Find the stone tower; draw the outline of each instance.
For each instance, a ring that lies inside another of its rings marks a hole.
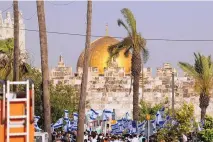
[[[11,13],[9,12],[6,13],[6,16],[4,20],[1,10],[0,12],[0,40],[6,39],[9,38],[14,38],[14,32],[13,28],[14,24],[14,18],[11,17]],[[25,55],[26,54],[25,43],[25,30],[22,30],[26,28],[25,27],[22,16],[22,14],[20,11],[19,22],[19,30],[20,28],[19,35],[20,33],[19,43],[20,51],[21,55]]]

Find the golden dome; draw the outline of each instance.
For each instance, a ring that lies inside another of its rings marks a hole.
[[[89,67],[97,67],[99,72],[99,74],[104,74],[104,68],[107,67],[107,61],[109,56],[108,49],[109,46],[115,44],[119,42],[119,41],[114,38],[108,36],[104,36],[92,42],[91,45],[89,52],[90,52],[89,63]],[[125,73],[128,74],[130,74],[131,68],[131,54],[129,57],[125,57],[124,54],[124,52],[121,52],[117,58],[116,59],[116,60],[118,67],[122,67],[125,69]],[[79,67],[83,67],[84,54],[84,50],[79,57],[77,64],[77,70],[78,68]]]

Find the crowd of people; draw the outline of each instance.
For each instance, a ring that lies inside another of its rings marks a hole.
[[[91,132],[84,132],[84,142],[147,142],[146,138],[141,134],[141,135],[132,134],[120,135],[106,134],[105,136],[102,132],[101,134],[96,134],[98,133],[93,131]],[[56,142],[75,142],[77,137],[77,133],[75,131],[73,132],[62,132],[58,131],[60,132],[53,132],[52,137],[53,141]]]

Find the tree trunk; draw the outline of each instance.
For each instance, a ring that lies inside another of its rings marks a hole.
[[[141,57],[140,52],[138,52],[134,50],[133,49],[132,61],[132,65],[131,70],[132,68],[133,84],[133,120],[138,121],[139,111],[139,105],[138,107],[139,99],[139,84],[141,69]]]
[[[210,97],[210,96],[204,93],[201,93],[200,96],[199,101],[200,101],[201,115],[201,121],[204,121],[206,113],[206,110],[209,105]]]
[[[86,38],[85,48],[84,57],[85,57],[84,60],[83,73],[81,87],[79,103],[78,114],[79,114],[78,123],[77,138],[77,142],[83,142],[84,140],[84,128],[85,110],[85,106],[86,100],[87,88],[88,74],[88,70],[89,52],[91,36],[91,30],[92,12],[92,0],[88,0],[87,7],[87,21]]]
[[[45,131],[47,131],[49,135],[49,141],[52,141],[51,132],[51,116],[50,103],[49,88],[49,77],[48,60],[48,51],[47,42],[46,27],[45,18],[44,5],[44,1],[42,0],[37,0],[37,12],[39,27],[40,44],[41,60],[42,78],[43,95],[43,99],[44,117]]]
[[[207,107],[201,107],[201,122],[205,120],[206,111]]]
[[[19,17],[18,2],[17,0],[14,0],[13,3],[14,20],[14,50],[13,65],[13,81],[19,81],[19,52],[20,54],[19,47]],[[17,88],[15,84],[13,88],[15,92],[16,90],[17,92]]]
[[[142,72],[141,70],[142,74],[142,78],[141,83],[142,84],[141,89],[142,92],[141,93],[142,96],[140,97],[142,97],[141,100],[144,101],[144,64],[142,58],[141,59],[141,64]]]

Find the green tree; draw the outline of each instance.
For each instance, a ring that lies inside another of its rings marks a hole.
[[[52,105],[51,106],[52,117],[52,121],[55,122],[64,115],[64,110],[68,110],[70,114],[77,111],[78,107],[79,96],[78,92],[74,87],[67,85],[56,85],[58,86],[53,87],[55,86],[50,87],[50,91],[51,99],[50,101]]]
[[[1,55],[0,62],[0,79],[5,80],[12,80],[13,78],[13,72],[14,52],[13,53],[14,45],[14,40],[11,38],[4,40],[0,40],[0,57]],[[21,80],[27,73],[29,73],[30,67],[30,65],[25,62],[23,62],[22,58],[20,58],[19,71],[20,69],[19,76]]]
[[[157,138],[158,136],[158,141],[164,140],[167,142],[177,142],[179,139],[183,134],[187,134],[192,131],[193,131],[195,125],[193,119],[194,121],[194,108],[193,104],[183,104],[181,108],[180,108],[175,111],[175,115],[173,119],[174,121],[169,121],[165,126],[165,127],[159,130],[158,133]]]
[[[79,95],[78,90],[71,86],[66,86],[60,85],[54,86],[50,84],[49,89],[50,87],[50,94],[51,98],[50,101],[52,105],[51,106],[51,117],[54,123],[60,118],[64,115],[64,111],[65,109],[69,111],[70,114],[77,111],[79,98]],[[34,81],[35,99],[35,114],[36,116],[40,116],[41,118],[38,123],[41,127],[43,130],[44,126],[44,116],[42,102],[43,104],[42,95],[42,75],[40,71],[36,69],[32,68],[28,74],[24,77],[27,78],[31,79]]]
[[[158,110],[160,110],[163,106],[163,104],[156,104],[153,106],[150,105],[152,104],[149,104],[143,101],[141,101],[139,107],[140,108],[139,115],[139,119],[141,122],[145,120],[146,120],[147,113],[148,115],[149,113],[150,117],[151,120],[155,118],[156,115]]]
[[[206,115],[205,118],[205,123],[203,127],[203,130],[198,133],[198,135],[201,141],[208,142],[212,142],[213,140],[213,118],[210,116]]]
[[[200,100],[199,98],[200,103],[201,113],[201,120],[204,120],[206,114],[206,110],[209,105],[210,97],[210,91],[213,87],[213,64],[211,58],[211,56],[207,56],[207,57],[198,53],[199,54],[194,53],[195,58],[195,62],[194,65],[190,65],[189,63],[181,62],[179,62],[179,66],[180,66],[182,70],[192,77],[195,81],[195,89],[200,95]]]
[[[116,44],[109,47],[108,51],[110,55],[109,57],[108,64],[110,64],[111,60],[114,58],[118,57],[120,52],[124,50],[124,54],[127,58],[129,55],[131,51],[132,53],[131,66],[131,74],[133,78],[133,118],[134,120],[138,120],[139,110],[139,105],[138,107],[139,99],[139,83],[142,66],[147,60],[148,58],[148,50],[144,47],[146,46],[146,42],[145,40],[137,30],[136,24],[136,20],[133,14],[129,9],[125,8],[121,10],[121,12],[125,19],[125,23],[122,19],[118,19],[118,26],[120,26],[124,27],[128,34],[126,38],[125,38],[120,42]]]

